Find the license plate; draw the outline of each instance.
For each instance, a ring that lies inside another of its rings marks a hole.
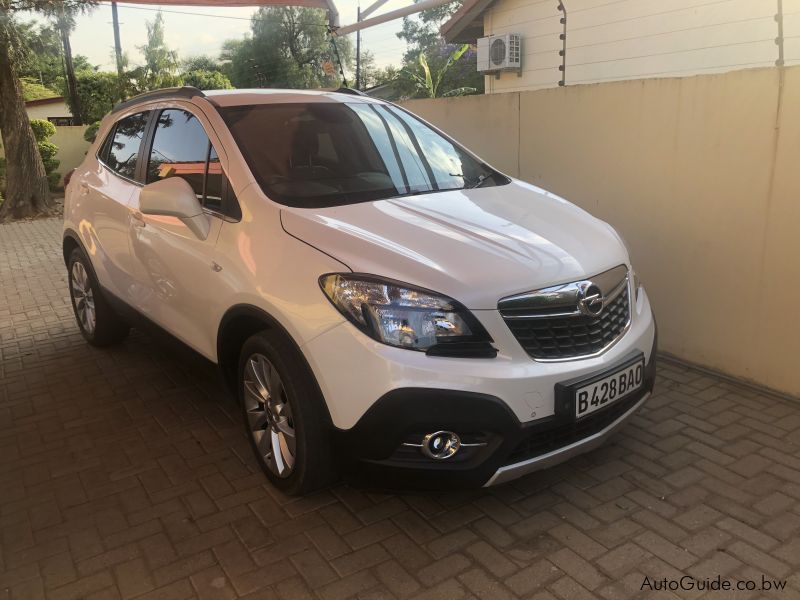
[[[575,418],[582,418],[638,390],[643,386],[644,378],[644,359],[631,363],[598,380],[575,389]]]

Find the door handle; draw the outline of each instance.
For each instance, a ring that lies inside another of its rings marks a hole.
[[[87,183],[85,182],[80,182],[79,188],[80,190],[80,194],[83,195],[87,195],[89,192],[89,187]]]
[[[137,227],[146,227],[146,222],[141,212],[137,210],[131,213],[131,220],[133,225]]]

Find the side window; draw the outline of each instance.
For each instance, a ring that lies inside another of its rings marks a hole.
[[[179,109],[165,109],[161,114],[157,122],[147,169],[147,183],[171,177],[181,177],[189,183],[203,206],[213,211],[225,214],[230,214],[225,210],[228,185],[217,154],[198,119],[189,112]]]
[[[126,117],[117,122],[110,137],[111,141],[102,148],[101,156],[108,167],[120,175],[130,179],[135,179],[136,165],[149,114],[149,110]]]
[[[175,176],[185,179],[191,186],[201,201],[203,197],[203,185],[209,141],[201,124],[190,112],[177,109],[163,110],[158,119],[147,170],[147,183]]]

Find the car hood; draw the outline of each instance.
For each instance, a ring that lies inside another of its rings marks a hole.
[[[611,227],[561,198],[529,184],[514,181],[504,186],[442,192],[320,209],[283,208],[280,215],[285,231],[344,263],[355,272],[377,275],[424,287],[450,296],[471,309],[496,309],[499,298],[513,294],[577,280],[629,262],[624,245]]]

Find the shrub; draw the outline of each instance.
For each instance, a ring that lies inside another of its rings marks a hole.
[[[56,128],[52,123],[44,119],[33,119],[30,123],[33,130],[34,136],[38,142],[44,141],[56,134]]]
[[[56,171],[60,163],[55,157],[58,151],[58,147],[47,139],[51,137],[56,133],[56,129],[54,125],[47,120],[39,119],[35,119],[30,122],[37,143],[38,149],[44,165],[51,191],[56,191],[60,180],[60,176]]]
[[[87,142],[92,143],[95,141],[99,127],[101,122],[100,121],[96,121],[88,126],[84,132],[83,137]]]

